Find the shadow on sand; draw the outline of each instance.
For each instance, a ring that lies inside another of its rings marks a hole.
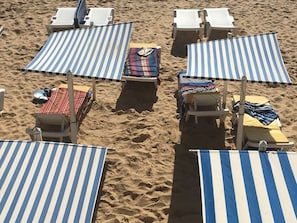
[[[181,137],[180,144],[174,145],[175,153],[173,181],[170,210],[169,215],[168,222],[171,223],[183,222],[192,223],[202,222],[202,215],[201,192],[199,170],[197,156],[195,152],[189,151],[189,149],[225,149],[225,126],[219,127],[214,118],[199,118],[197,125],[192,118],[186,124],[183,119],[180,122]]]
[[[116,103],[116,110],[127,110],[133,108],[138,112],[141,112],[146,110],[151,111],[153,111],[153,104],[157,102],[158,99],[156,95],[157,89],[154,83],[142,82],[135,82],[129,81],[124,84],[121,93]]]
[[[178,31],[174,40],[173,43],[171,51],[171,55],[178,57],[185,58],[187,55],[187,44],[193,43],[197,43],[198,37],[199,37],[197,32],[193,31],[182,32]]]

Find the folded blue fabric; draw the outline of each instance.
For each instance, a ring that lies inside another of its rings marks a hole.
[[[263,124],[265,125],[269,125],[271,123],[276,119],[279,117],[276,111],[269,105],[265,104],[253,103],[249,102],[245,102],[244,108],[244,112],[257,119]],[[234,103],[233,108],[233,112],[237,112],[239,111],[240,101],[238,101]]]

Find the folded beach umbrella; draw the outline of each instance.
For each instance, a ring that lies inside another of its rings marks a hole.
[[[291,81],[284,64],[278,44],[276,34],[274,33],[270,33],[266,34],[261,34],[250,36],[232,38],[191,44],[187,46],[188,52],[187,72],[185,76],[193,78],[202,78],[222,80],[242,81],[241,94],[241,106],[239,110],[239,117],[237,139],[237,148],[241,149],[243,117],[244,107],[245,90],[246,81],[265,83],[270,83],[291,84]],[[224,95],[224,103],[225,105],[226,95]],[[226,94],[226,88],[223,93]]]
[[[297,186],[296,182],[297,178],[297,152],[271,151],[263,152],[248,150],[197,150],[201,190],[202,214],[204,223],[209,223],[218,222],[222,223],[233,222],[296,222],[297,216]]]
[[[93,78],[93,95],[95,95],[95,79],[120,81],[128,51],[128,46],[132,31],[132,22],[104,26],[81,28],[51,33],[47,41],[40,51],[35,57],[23,70],[53,74],[58,74],[67,75],[68,80],[69,98],[72,121],[73,142],[76,142],[76,126],[75,115],[73,109],[73,90],[73,86],[72,75],[79,77]]]
[[[15,140],[0,140],[0,186],[1,190],[0,197],[0,210],[1,222],[92,222],[94,210],[104,168],[107,148],[103,147],[51,142],[42,141],[38,142]]]

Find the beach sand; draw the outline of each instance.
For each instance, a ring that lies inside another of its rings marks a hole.
[[[187,69],[187,57],[173,55],[172,25],[174,9],[202,9],[206,7],[229,7],[237,25],[240,29],[239,36],[276,32],[284,62],[293,83],[297,83],[297,22],[297,3],[293,0],[244,0],[174,1],[170,0],[156,1],[133,0],[107,1],[87,0],[88,7],[111,7],[115,9],[114,23],[134,21],[131,42],[154,42],[162,47],[161,62],[161,82],[156,91],[151,84],[141,83],[128,83],[124,92],[120,82],[101,81],[97,83],[96,101],[81,124],[78,134],[78,143],[110,147],[106,159],[106,167],[94,215],[94,222],[116,223],[123,222],[143,222],[147,223],[158,222],[201,222],[201,210],[197,159],[195,153],[187,151],[191,148],[224,149],[235,149],[235,133],[230,121],[231,113],[226,118],[225,129],[216,127],[214,123],[208,119],[201,119],[198,124],[191,122],[186,125],[181,124],[178,117],[176,96],[177,86],[177,72]],[[5,88],[4,113],[0,120],[0,139],[30,139],[24,129],[34,126],[33,113],[39,111],[41,105],[32,104],[34,90],[46,87],[54,87],[66,82],[66,76],[46,75],[20,71],[34,58],[48,38],[46,27],[55,12],[56,7],[76,7],[76,1],[15,0],[11,1],[5,0],[0,3],[0,26],[4,26],[4,32],[0,39],[0,80],[0,88]],[[248,83],[248,94],[262,95],[269,98],[274,108],[278,111],[283,127],[283,131],[290,141],[297,143],[297,98],[297,85],[285,86],[275,86],[264,84]],[[227,107],[231,110],[231,94],[239,94],[240,82],[229,82],[227,102]],[[73,83],[91,86],[92,82],[86,79],[75,78]],[[223,82],[216,81],[218,87],[223,90]],[[296,150],[296,146],[290,150]]]

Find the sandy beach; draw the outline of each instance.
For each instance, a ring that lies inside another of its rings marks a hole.
[[[94,215],[94,222],[119,223],[188,222],[186,223],[202,222],[201,215],[198,169],[196,154],[188,151],[190,148],[221,149],[235,149],[235,133],[231,123],[231,112],[226,117],[225,128],[218,128],[208,119],[201,119],[197,125],[193,121],[186,124],[180,122],[177,105],[177,72],[187,69],[187,57],[173,55],[172,22],[173,24],[173,9],[199,9],[215,7],[229,7],[236,24],[240,29],[238,36],[275,32],[286,68],[293,83],[297,83],[297,22],[297,5],[295,0],[217,0],[201,1],[187,0],[179,1],[165,0],[161,1],[125,0],[116,1],[108,0],[103,1],[87,0],[87,7],[103,7],[114,8],[114,23],[133,22],[132,42],[156,43],[162,47],[160,76],[161,82],[156,91],[152,84],[144,83],[128,83],[124,92],[120,82],[100,81],[96,84],[96,99],[79,128],[77,143],[110,147],[107,154],[105,170]],[[0,88],[5,88],[4,113],[0,119],[0,139],[15,139],[30,140],[29,135],[25,133],[26,128],[33,127],[36,119],[31,115],[40,109],[42,105],[32,103],[34,91],[43,87],[53,88],[66,81],[66,77],[21,71],[37,54],[49,36],[46,29],[57,7],[76,7],[76,1],[54,0],[50,1],[38,0],[5,0],[0,3],[0,25],[5,28],[0,40]],[[296,145],[289,150],[297,151],[297,85],[272,85],[256,83],[248,83],[248,94],[267,96],[279,115],[282,123],[282,129],[287,138]],[[228,82],[227,108],[231,111],[231,94],[239,94],[240,82]],[[88,79],[74,78],[75,84],[92,86],[92,82]],[[216,81],[216,86],[223,90],[223,81]]]

